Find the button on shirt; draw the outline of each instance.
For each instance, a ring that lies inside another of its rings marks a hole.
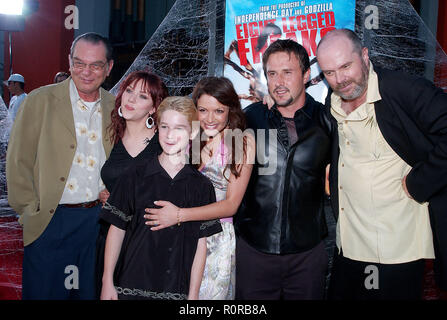
[[[400,158],[387,143],[381,133],[376,120],[374,102],[382,100],[378,89],[378,79],[371,63],[370,69],[366,102],[347,115],[341,107],[341,98],[332,93],[331,100],[331,112],[337,121],[338,125],[340,155],[338,164],[339,206],[339,218],[337,224],[336,243],[338,248],[343,250],[343,255],[348,258],[360,261],[389,264],[394,263],[403,263],[423,258],[434,258],[434,254],[428,209],[428,203],[421,204],[407,197],[402,186],[402,180],[412,168]]]
[[[100,170],[106,159],[104,148],[102,142],[102,125],[101,104],[100,106],[101,96],[96,102],[86,102],[81,99],[75,86],[73,80],[70,80],[70,100],[71,100],[76,132],[76,145],[66,146],[72,149],[76,148],[75,154],[68,178],[63,176],[59,179],[66,182],[63,194],[60,203],[63,204],[88,202],[98,199],[99,192],[105,187],[100,178]]]

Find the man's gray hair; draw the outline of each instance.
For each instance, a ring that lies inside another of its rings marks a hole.
[[[106,56],[107,62],[111,61],[113,59],[112,55],[113,53],[113,49],[108,39],[97,33],[91,32],[83,34],[75,38],[71,46],[70,51],[70,57],[73,58],[74,50],[75,47],[78,41],[81,40],[94,44],[98,44],[101,43],[105,46],[106,50]]]

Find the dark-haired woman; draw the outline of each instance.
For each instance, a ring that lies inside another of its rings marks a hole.
[[[134,164],[141,161],[148,161],[161,152],[156,131],[156,112],[159,105],[164,98],[168,96],[167,88],[159,77],[146,71],[135,71],[127,76],[121,85],[116,98],[115,107],[111,115],[111,124],[108,129],[111,138],[114,143],[110,156],[102,168],[101,177],[106,187],[100,194],[100,200],[104,203],[109,196],[121,174]],[[105,221],[101,220],[101,224],[97,244],[97,291],[98,299],[101,291],[104,260],[105,243],[109,226]]]

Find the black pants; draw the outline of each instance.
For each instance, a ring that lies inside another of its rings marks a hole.
[[[299,253],[283,255],[267,254],[261,252],[248,245],[245,241],[238,237],[236,241],[236,300],[277,300],[281,299],[288,300],[319,300],[323,299],[325,286],[326,274],[328,266],[328,258],[323,241],[315,247],[307,251]]]
[[[328,295],[329,300],[416,300],[421,299],[422,295],[423,278],[424,274],[425,260],[422,259],[406,263],[394,264],[385,264],[373,263],[351,260],[336,252],[334,255],[334,259]]]

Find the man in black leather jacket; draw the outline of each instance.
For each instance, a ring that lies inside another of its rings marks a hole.
[[[330,157],[330,139],[332,128],[322,105],[305,92],[305,84],[309,80],[310,70],[309,58],[305,49],[293,40],[278,40],[269,46],[263,56],[263,66],[268,83],[269,93],[275,102],[271,110],[261,103],[252,104],[245,109],[248,127],[254,130],[257,143],[257,156],[250,182],[240,209],[235,218],[235,225],[237,234],[236,257],[236,299],[322,299],[324,295],[325,279],[328,263],[328,257],[322,240],[328,232],[323,214],[325,169]]]

